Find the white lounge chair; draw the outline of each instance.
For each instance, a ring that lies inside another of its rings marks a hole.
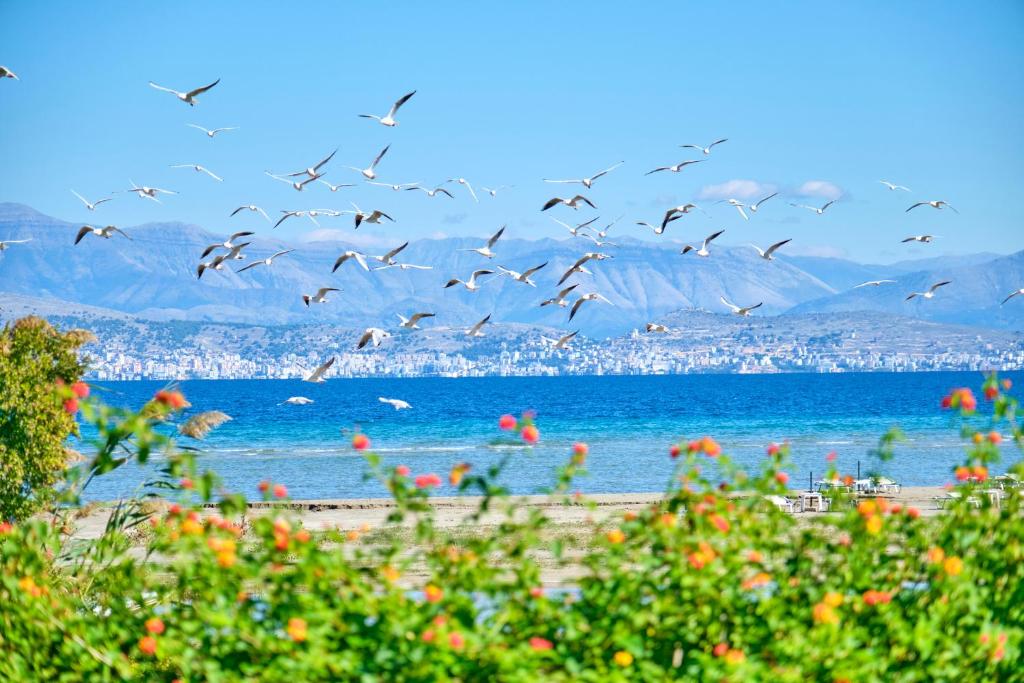
[[[793,501],[785,497],[774,495],[769,495],[764,498],[773,504],[782,511],[792,513],[796,512],[796,507]]]

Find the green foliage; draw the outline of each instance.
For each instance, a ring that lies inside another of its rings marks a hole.
[[[677,468],[662,500],[644,509],[586,525],[586,543],[571,543],[541,509],[523,509],[499,486],[500,465],[480,473],[461,463],[448,476],[465,493],[480,493],[480,509],[456,529],[436,524],[429,496],[438,476],[382,467],[378,456],[367,453],[368,469],[391,490],[397,508],[384,527],[361,539],[353,532],[306,530],[285,505],[254,518],[240,495],[221,495],[213,473],[198,473],[192,451],[178,447],[157,427],[174,418],[184,399],[175,392],[161,392],[135,414],[89,403],[82,415],[99,426],[97,453],[70,488],[80,491],[92,475],[159,450],[167,460],[155,485],[178,486],[179,502],[169,506],[130,500],[118,509],[102,538],[79,549],[67,549],[61,525],[36,520],[0,529],[0,679],[195,681],[808,681],[1020,680],[1024,616],[1024,513],[1020,490],[1010,488],[997,507],[984,492],[992,483],[986,468],[1000,457],[997,444],[1008,431],[1020,443],[1016,400],[1002,392],[993,376],[985,385],[993,416],[982,430],[974,398],[962,390],[943,404],[960,412],[966,459],[955,471],[960,499],[932,518],[880,498],[852,500],[828,514],[798,519],[767,503],[765,496],[785,493],[788,446],[772,447],[757,473],[738,470],[709,436],[677,445]],[[584,505],[569,494],[574,477],[584,473],[588,449],[578,443],[550,489],[553,503]],[[541,555],[570,577],[566,590],[541,589]],[[148,519],[144,552],[128,553],[129,529]],[[283,487],[260,486],[266,502],[287,498]],[[892,431],[879,445],[889,458],[898,435]],[[509,430],[533,425],[529,416]],[[369,448],[364,434],[352,446]]]
[[[40,318],[28,317],[6,326],[0,333],[0,520],[21,520],[53,501],[57,483],[69,457],[64,447],[67,437],[76,431],[76,423],[70,409],[66,411],[64,401],[77,401],[68,387],[80,379],[84,368],[75,351],[90,339],[87,333],[76,331],[60,333]],[[65,385],[63,389],[58,388],[58,381]]]

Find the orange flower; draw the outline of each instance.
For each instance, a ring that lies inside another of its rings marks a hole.
[[[747,553],[747,561],[754,563],[758,563],[758,564],[763,562],[763,554],[756,550],[752,550]]]
[[[984,482],[988,477],[988,471],[986,467],[982,466],[975,466],[972,470],[972,476],[980,482]]]
[[[535,651],[545,651],[553,649],[553,644],[551,641],[544,638],[535,636],[529,639],[529,646]]]
[[[711,523],[723,533],[728,533],[730,529],[730,523],[723,517],[717,514],[712,514],[710,518]]]
[[[626,535],[622,530],[618,529],[614,529],[609,531],[606,536],[608,541],[613,544],[619,544],[623,543],[626,539]]]
[[[276,484],[273,488],[272,493],[274,497],[279,499],[284,498],[288,496],[288,492],[286,487],[282,484]]]
[[[311,535],[309,531],[305,529],[300,529],[294,533],[294,539],[300,543],[306,543],[310,541]]]
[[[177,391],[160,390],[154,396],[154,401],[174,410],[180,410],[189,406],[182,393]]]
[[[165,632],[165,624],[159,617],[153,617],[146,620],[144,625],[146,630],[152,634],[159,635]]]
[[[920,511],[917,507],[908,506],[906,509],[906,515],[912,519],[916,519],[920,517]]]
[[[943,563],[943,571],[949,576],[957,576],[963,571],[963,562],[959,557],[951,556],[945,559]]]
[[[701,450],[709,457],[717,457],[721,452],[721,447],[711,436],[704,436],[700,443]]]
[[[540,435],[539,431],[536,426],[530,424],[523,427],[520,435],[524,442],[531,445],[536,443],[539,441]]]
[[[954,472],[956,480],[963,482],[970,478],[971,474],[970,468],[963,466],[958,466]]]
[[[875,501],[871,500],[864,500],[859,502],[857,507],[858,513],[865,517],[873,516],[877,508]]]
[[[39,597],[46,592],[44,587],[38,585],[32,577],[24,577],[18,581],[19,589],[33,597]]]
[[[443,590],[437,586],[429,583],[424,589],[424,594],[427,601],[431,603],[436,603],[442,600],[443,596]]]
[[[884,591],[868,590],[863,595],[863,600],[867,605],[872,606],[891,602],[892,594]]]
[[[387,565],[381,569],[381,573],[384,579],[390,583],[394,583],[399,579],[401,574],[397,568]]]
[[[459,463],[452,468],[449,474],[449,481],[452,486],[458,486],[464,476],[470,469],[470,465],[466,463]]]
[[[789,479],[789,475],[785,472],[779,472],[775,473],[775,479],[780,485],[784,486],[788,484]]]
[[[0,521],[0,536],[3,536],[13,532],[13,525],[6,521]]]
[[[834,608],[839,607],[843,603],[844,599],[842,594],[835,592],[827,592],[821,601],[827,605]]]
[[[157,645],[157,640],[153,637],[148,635],[139,639],[138,644],[139,650],[144,654],[150,656],[156,653]]]
[[[632,654],[623,650],[619,650],[613,656],[613,660],[619,667],[628,667],[633,663],[634,659]]]
[[[659,516],[659,523],[663,526],[667,528],[673,528],[677,526],[678,522],[678,518],[675,514],[666,512]]]
[[[292,640],[296,642],[304,642],[307,638],[307,624],[305,620],[300,618],[290,618],[287,625],[286,630],[287,633]]]
[[[216,554],[216,559],[219,566],[223,568],[230,568],[237,562],[237,556],[234,551],[221,551]]]
[[[428,643],[432,643],[435,639],[436,635],[433,629],[426,629],[421,635],[421,641]]]
[[[761,572],[743,582],[742,587],[745,590],[751,590],[768,584],[772,580],[769,574]]]
[[[181,532],[188,535],[201,535],[204,531],[203,525],[199,522],[191,517],[190,517],[181,523]]]
[[[984,439],[983,435],[979,432],[975,432],[972,436],[972,440],[974,444],[978,445],[982,443]]]
[[[357,433],[352,437],[352,447],[356,450],[361,451],[370,447],[370,439],[365,434]]]
[[[987,436],[988,440],[993,444],[999,444],[1002,440],[1002,435],[995,431],[991,431]]]
[[[738,649],[729,649],[725,655],[725,661],[731,665],[737,665],[745,661],[745,655],[743,651]]]
[[[881,516],[877,515],[873,515],[866,520],[865,525],[866,531],[872,535],[876,535],[881,532],[883,525],[883,520]]]
[[[838,624],[840,619],[834,608],[823,601],[814,605],[812,612],[814,622],[818,624],[831,625]]]

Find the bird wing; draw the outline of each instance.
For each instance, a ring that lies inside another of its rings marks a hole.
[[[939,288],[943,286],[947,285],[951,283],[951,281],[942,281],[932,285],[929,289],[930,292],[934,292]]]
[[[430,317],[434,317],[437,315],[433,313],[424,312],[416,313],[411,316],[409,320],[410,323],[414,324],[420,320],[426,318]]]
[[[150,81],[149,84],[152,87],[158,90],[167,92],[172,93],[178,95],[184,94],[169,88],[164,87],[154,83],[154,82]]]
[[[1004,299],[1001,303],[1001,305],[1004,304],[1014,297],[1018,295],[1020,295],[1023,290],[1018,290],[1013,292]]]
[[[387,145],[375,158],[371,164],[369,168],[371,169],[375,168],[375,167],[387,152],[391,145]]]
[[[389,260],[395,256],[408,246],[409,242],[408,241],[388,252],[384,256],[384,260]]]
[[[192,124],[190,123],[185,125],[189,126],[187,127],[192,127],[199,130],[203,131],[203,132],[208,134],[212,131],[196,124]]]
[[[704,246],[711,242],[722,234],[726,231],[724,229],[716,232],[707,237],[704,241]]]
[[[746,220],[748,220],[749,219],[747,215],[744,211],[742,205],[738,204],[735,204],[736,208],[741,216]]]
[[[719,139],[709,145],[708,145],[707,149],[711,150],[710,149],[719,144],[723,143],[727,141],[727,139]]]
[[[363,254],[355,251],[346,253],[349,255],[356,260],[356,261],[364,270],[368,272],[369,268],[367,263]]]
[[[230,242],[235,240],[236,238],[248,236],[255,234],[254,232],[250,231],[241,231],[243,232],[238,232],[231,234],[228,240]]]
[[[491,318],[491,314],[489,314],[479,321],[470,328],[470,334],[473,334],[481,329]]]
[[[587,299],[584,297],[579,297],[574,303],[571,309],[569,317],[569,321],[571,321],[578,311],[582,305]]]
[[[275,259],[280,256],[287,254],[295,250],[293,249],[288,249],[286,250],[280,251],[274,254],[270,257],[271,260]]]
[[[317,298],[321,298],[329,292],[336,291],[340,291],[340,289],[331,287],[323,287],[318,289],[315,296]]]
[[[665,166],[661,167],[659,167],[645,173],[645,175],[649,175],[658,172],[663,171],[670,170],[671,167]]]
[[[613,170],[618,167],[624,163],[624,161],[620,161],[612,166],[605,169],[590,177],[591,182],[599,178]]]
[[[775,251],[791,241],[791,238],[776,243],[772,245],[766,250],[765,255],[772,255]]]
[[[190,91],[187,93],[187,97],[191,98],[203,93],[211,89],[219,83],[220,79],[218,78],[217,80],[205,86],[200,87]]]
[[[559,180],[553,179],[543,179],[544,182],[553,183],[582,183],[582,179],[568,179],[564,180],[558,179]]]
[[[107,202],[112,201],[112,198],[107,197],[109,198],[104,198],[93,202],[93,207],[95,207],[103,203]]]
[[[522,273],[523,277],[526,278],[544,268],[549,262],[545,262],[538,266],[528,269]]]
[[[758,304],[744,308],[746,309],[743,309],[749,312],[762,306],[764,302],[759,302]]]
[[[690,148],[697,149],[702,151],[704,149],[702,146],[693,144],[686,144],[684,145],[680,145],[681,148]]]
[[[557,205],[563,201],[561,198],[556,197],[547,201],[542,207],[542,211],[545,211]]]
[[[820,210],[823,211],[825,210],[835,202],[835,200],[831,200],[822,206]]]
[[[357,344],[357,349],[361,349],[365,347],[369,342],[373,336],[373,332],[371,329],[367,329],[360,338]]]
[[[396,101],[389,111],[388,116],[389,117],[393,118],[397,112],[399,108],[409,100],[412,96],[416,94],[415,90],[403,96],[398,100]]]
[[[579,330],[577,330],[563,336],[557,341],[556,346],[563,345],[572,339],[578,334]]]
[[[201,259],[207,256],[214,250],[223,246],[222,244],[215,244],[209,246],[205,248],[200,257]]]
[[[120,234],[131,241],[131,238],[125,232],[118,228],[114,226],[106,226],[105,230],[109,230]]]
[[[918,202],[909,207],[905,212],[908,212],[913,209],[920,206],[927,204],[927,202]]]
[[[319,366],[313,373],[310,377],[311,380],[315,380],[321,378],[326,372],[334,363],[336,358],[332,356],[331,358]]]
[[[917,238],[912,236],[913,237],[908,237],[902,240],[901,239],[901,243],[905,243],[913,241],[916,241]]]
[[[74,244],[78,244],[84,237],[87,234],[93,231],[93,226],[86,225],[81,227],[77,234]]]
[[[582,195],[576,195],[573,200],[581,200],[590,206],[596,209],[596,207],[589,199]]]
[[[757,202],[753,205],[755,208],[759,208],[761,204],[770,199],[778,195],[777,191],[763,198]]]
[[[198,166],[197,168],[208,175],[212,178],[218,181],[222,181],[222,178],[212,172],[208,169],[202,166]]]
[[[493,246],[500,238],[505,230],[507,226],[502,226],[487,242],[487,248],[493,247]]]
[[[741,308],[725,299],[724,296],[720,296],[720,301],[735,312],[741,311]]]
[[[478,276],[482,276],[488,274],[493,274],[494,271],[486,269],[477,270],[473,271],[470,277],[471,280],[475,280]]]

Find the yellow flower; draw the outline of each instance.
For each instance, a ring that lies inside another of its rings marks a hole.
[[[613,657],[615,663],[622,667],[628,667],[633,663],[634,659],[633,655],[629,652],[620,650],[615,653]]]
[[[186,519],[181,525],[181,529],[182,533],[190,535],[198,535],[203,533],[203,525],[197,521],[192,519]]]
[[[934,564],[938,564],[942,563],[945,558],[945,554],[942,548],[936,547],[932,547],[928,552],[927,556],[930,563]]]
[[[945,573],[950,576],[957,576],[963,571],[963,561],[958,557],[952,556],[945,559],[943,566]]]
[[[607,533],[607,539],[610,543],[615,544],[619,544],[624,542],[626,538],[625,533],[619,529],[613,529]]]
[[[745,660],[745,655],[743,651],[738,649],[729,649],[725,655],[725,661],[733,666],[741,663]]]
[[[833,607],[823,602],[815,604],[812,612],[815,623],[822,624],[833,625],[839,623],[839,618]]]
[[[301,642],[307,639],[307,625],[304,619],[298,618],[289,619],[286,631],[294,642]]]
[[[218,565],[224,568],[230,568],[236,563],[237,559],[236,552],[233,549],[229,550],[223,550],[216,553],[216,557]]]
[[[827,592],[824,597],[822,602],[827,605],[834,608],[838,607],[842,604],[844,599],[842,594],[835,592]]]
[[[395,568],[389,565],[387,565],[380,570],[385,580],[391,583],[396,582],[400,577],[400,572]]]
[[[867,518],[865,525],[867,532],[876,536],[882,529],[883,521],[880,515],[873,515]]]

